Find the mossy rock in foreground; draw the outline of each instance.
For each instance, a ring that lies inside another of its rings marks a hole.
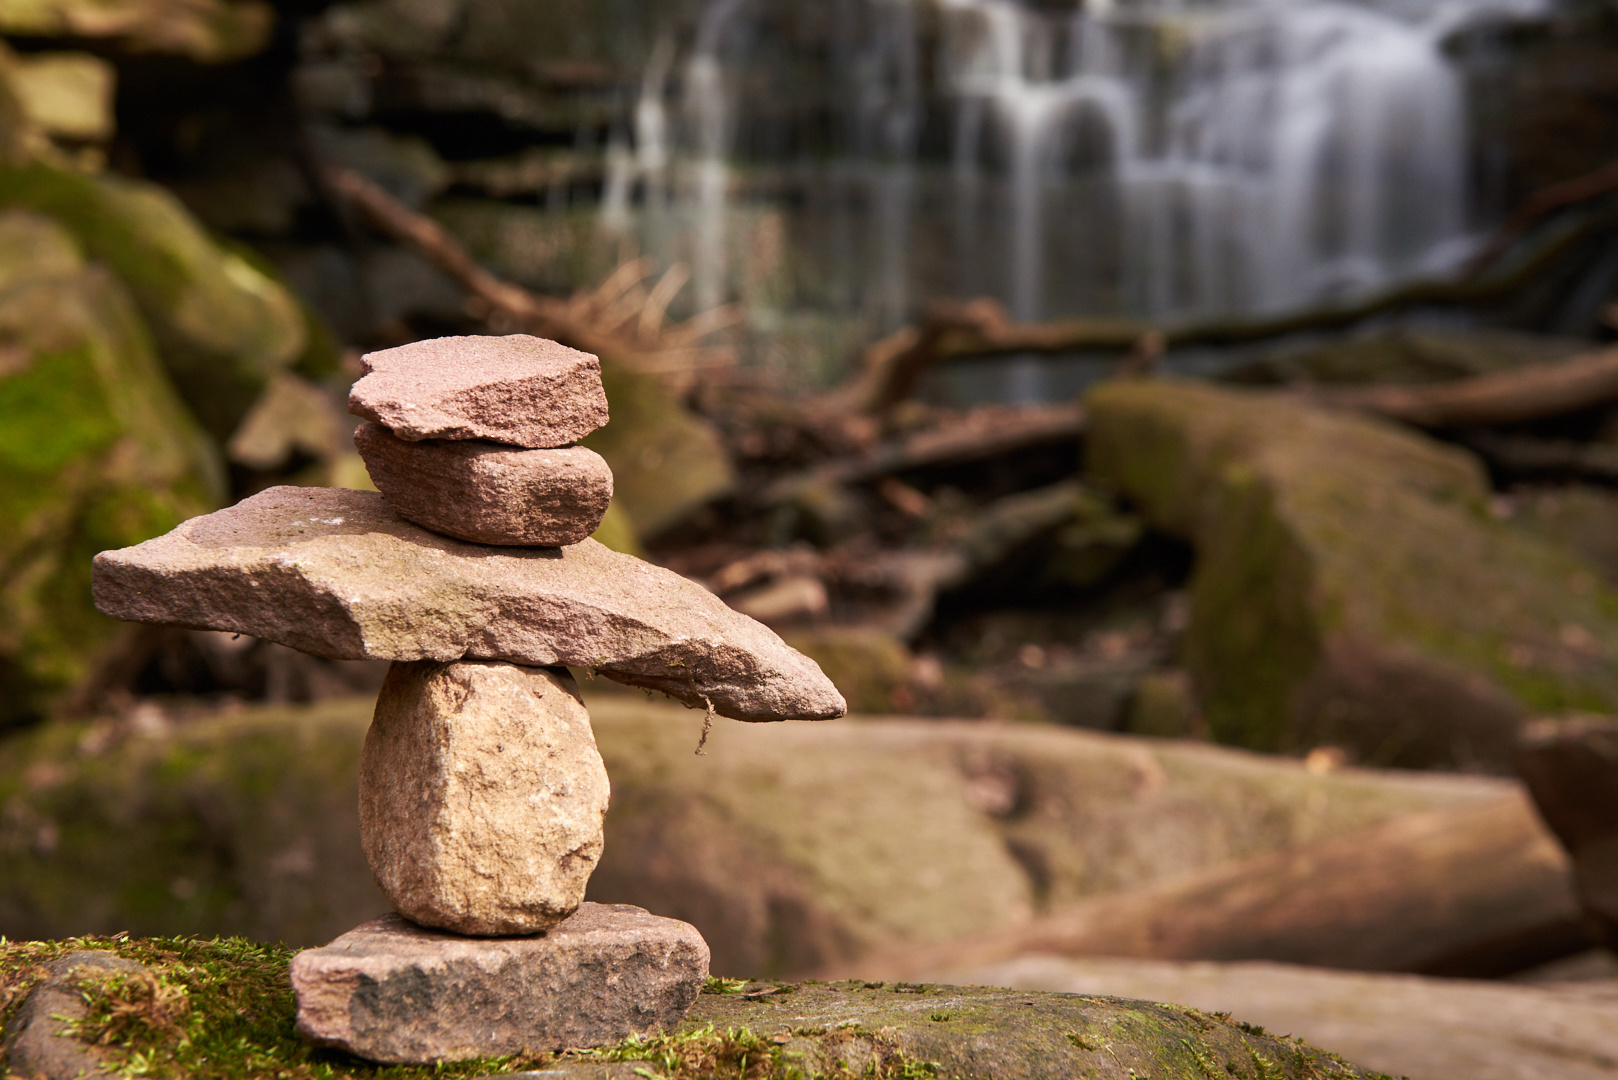
[[[0,1020],[9,1023],[49,962],[78,949],[106,950],[147,965],[150,975],[84,974],[75,982],[86,1004],[83,1018],[62,1020],[69,1037],[105,1047],[107,1067],[126,1076],[295,1080],[338,1077],[437,1078],[488,1076],[541,1069],[558,1080],[645,1076],[685,1080],[707,1077],[759,1080],[973,1078],[983,1080],[1089,1077],[1098,1080],[1343,1080],[1379,1077],[1312,1047],[1236,1021],[1178,1006],[1082,995],[906,984],[788,984],[714,980],[676,1031],[603,1049],[422,1066],[380,1066],[306,1044],[295,1032],[295,1005],[287,976],[291,951],[236,939],[100,939],[0,944]]]

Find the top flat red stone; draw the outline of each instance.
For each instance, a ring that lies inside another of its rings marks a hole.
[[[546,339],[522,335],[437,338],[368,354],[362,358],[363,375],[350,390],[349,411],[384,426],[401,439],[480,439],[533,449],[567,446],[604,425],[609,416],[597,357]]]

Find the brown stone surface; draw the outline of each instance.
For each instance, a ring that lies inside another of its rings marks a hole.
[[[608,408],[596,357],[545,339],[519,334],[506,336],[444,337],[368,354],[362,360],[363,377],[354,384],[349,397],[350,412],[386,426],[402,439],[483,439],[533,449],[564,447],[608,423]]]
[[[1580,897],[1587,911],[1602,924],[1610,944],[1618,948],[1618,719],[1607,717],[1579,717],[1570,719],[1537,721],[1526,729],[1520,744],[1517,765],[1543,818],[1572,855]]]
[[[1327,970],[1271,963],[1193,963],[1026,955],[984,967],[935,971],[927,976],[941,981],[1010,987],[1031,994],[1042,991],[1174,1002],[1211,1013],[1223,1013],[1278,1035],[1287,1034],[1341,1055],[1370,1070],[1416,1080],[1612,1080],[1618,1068],[1618,980],[1604,979],[1536,985]]]
[[[408,660],[495,659],[535,666],[564,665],[596,671],[621,683],[662,691],[696,708],[710,703],[717,713],[742,720],[826,719],[844,714],[844,699],[814,663],[786,645],[768,628],[734,611],[693,581],[588,540],[563,548],[492,548],[470,545],[420,529],[394,516],[379,494],[352,490],[276,487],[214,514],[192,519],[161,538],[95,557],[93,586],[97,606],[113,618],[241,632],[324,657]]]
[[[298,1030],[310,1040],[380,1062],[427,1062],[611,1044],[633,1033],[650,1033],[677,1022],[695,1000],[708,974],[708,948],[694,927],[629,906],[586,903],[576,914],[542,936],[480,940],[424,929],[393,915],[363,924],[324,947],[299,953],[290,965],[298,1006]]]
[[[80,975],[134,974],[146,969],[139,963],[100,951],[83,950],[66,954],[51,964],[47,978],[35,986],[6,1029],[2,1063],[7,1076],[69,1080],[80,1076],[107,1076],[102,1051],[70,1036],[60,1034],[68,1022],[86,1017],[86,1003],[71,982]]]
[[[354,433],[354,442],[375,485],[399,516],[433,531],[475,543],[505,546],[558,546],[576,543],[591,535],[599,525],[613,496],[613,476],[603,457],[584,447],[523,450],[482,440],[437,440],[405,441],[375,423],[362,423]]]
[[[394,663],[381,691],[361,759],[359,804],[362,841],[379,885],[398,911],[419,924],[472,935],[529,934],[549,929],[576,911],[601,852],[610,785],[574,680],[568,673],[488,661]]]

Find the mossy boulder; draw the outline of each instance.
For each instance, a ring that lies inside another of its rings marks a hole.
[[[590,884],[591,900],[631,903],[696,924],[713,948],[715,971],[739,975],[804,972],[883,949],[951,939],[1014,923],[1041,908],[1343,833],[1395,816],[1497,794],[1502,781],[1355,771],[1315,777],[1295,763],[1214,747],[1047,728],[922,721],[718,725],[696,757],[702,713],[583,683],[613,789],[604,856]],[[358,757],[374,703],[352,698],[308,707],[265,707],[165,724],[139,714],[121,723],[46,726],[0,743],[0,935],[28,938],[88,933],[247,933],[260,939],[317,945],[386,909],[361,853],[357,816]]]
[[[358,836],[358,762],[370,704],[344,701],[320,707],[254,710],[170,729],[150,717],[127,726],[51,724],[14,736],[0,757],[0,937],[55,937],[81,933],[241,933],[259,940],[317,944],[387,911],[388,904],[371,879]]]
[[[254,0],[123,0],[34,0],[0,5],[0,34],[54,38],[114,39],[125,51],[176,53],[204,63],[223,63],[252,55],[267,45],[275,17],[272,5]]]
[[[913,704],[914,696],[910,689],[912,661],[910,650],[900,638],[875,627],[825,626],[785,631],[782,637],[789,645],[813,659],[844,696],[852,712],[874,714],[904,712],[906,704]]]
[[[0,1025],[25,1022],[31,993],[47,994],[64,1010],[53,1037],[61,1062],[102,1061],[109,1072],[188,1080],[384,1076],[400,1080],[508,1075],[573,1080],[711,1080],[722,1077],[768,1080],[1031,1080],[1066,1078],[1185,1080],[1372,1080],[1377,1076],[1298,1040],[1273,1036],[1250,1024],[1180,1006],[1074,994],[906,984],[832,983],[754,983],[713,979],[683,1021],[671,1030],[604,1047],[416,1066],[379,1067],[338,1052],[312,1047],[295,1032],[295,1003],[287,974],[291,951],[237,939],[212,940],[123,938],[0,944]],[[64,1069],[44,1080],[68,1080],[77,1070]]]
[[[1264,750],[1299,751],[1323,744],[1342,745],[1370,763],[1407,766],[1458,765],[1508,770],[1516,729],[1530,713],[1618,708],[1618,595],[1578,556],[1495,520],[1487,509],[1488,490],[1480,464],[1463,452],[1377,420],[1317,409],[1294,399],[1178,381],[1109,382],[1091,394],[1088,469],[1093,480],[1130,498],[1157,528],[1192,541],[1196,554],[1185,654],[1210,730],[1222,742]]]
[[[86,264],[75,238],[51,220],[26,212],[0,210],[0,529],[0,728],[39,715],[64,691],[83,682],[96,655],[120,627],[94,610],[90,593],[90,561],[98,551],[148,539],[217,504],[223,493],[222,470],[213,449],[180,401],[157,359],[136,305],[105,268]]]
[[[611,357],[602,357],[602,375],[612,421],[581,442],[604,457],[614,473],[614,506],[622,510],[637,537],[648,540],[676,525],[699,508],[731,491],[735,482],[734,470],[717,431],[711,424],[690,412],[656,375],[631,370]]]
[[[155,185],[111,176],[92,176],[38,161],[0,168],[0,208],[21,209],[52,218],[75,239],[86,257],[108,267],[132,296],[154,339],[158,354],[186,403],[216,441],[227,439],[274,374],[298,360],[309,338],[303,309],[290,293],[250,259],[213,241],[172,195]]]

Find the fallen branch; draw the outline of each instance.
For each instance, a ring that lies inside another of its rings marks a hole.
[[[998,304],[989,299],[935,307],[920,327],[905,328],[867,348],[857,374],[823,400],[826,407],[882,414],[907,397],[926,372],[939,363],[1029,354],[1104,353],[1130,352],[1142,357],[1189,346],[1234,346],[1310,331],[1341,330],[1382,314],[1413,307],[1462,307],[1496,304],[1539,278],[1594,230],[1610,228],[1618,213],[1608,213],[1554,237],[1501,273],[1477,274],[1450,281],[1416,281],[1351,304],[1312,309],[1271,318],[1223,319],[1169,326],[1120,319],[1082,319],[1057,322],[1016,324],[1007,322]]]
[[[1464,440],[1465,444],[1493,465],[1508,472],[1522,474],[1546,473],[1571,475],[1611,482],[1618,479],[1618,447],[1612,444],[1506,436],[1489,433],[1477,433]]]
[[[1210,869],[1186,879],[1103,896],[992,935],[861,961],[844,973],[868,979],[939,979],[1021,955],[1112,956],[1174,960],[1267,960],[1332,968],[1470,976],[1500,975],[1570,954],[1593,945],[1574,893],[1567,856],[1539,820],[1525,795],[1518,795],[1408,816],[1329,840]]]
[[[1618,191],[1618,161],[1578,177],[1551,185],[1532,193],[1517,206],[1491,238],[1469,261],[1468,274],[1477,274],[1502,256],[1517,239],[1539,220],[1559,210]]]
[[[1041,445],[1076,440],[1082,436],[1085,425],[1085,411],[1077,404],[1015,407],[990,406],[972,410],[953,422],[880,445],[856,457],[835,460],[804,472],[776,479],[758,495],[758,504],[767,507],[791,501],[804,491],[817,486],[865,483],[914,469],[947,464],[962,464]]]
[[[631,260],[621,265],[595,290],[567,300],[536,295],[485,270],[457,240],[434,220],[410,210],[369,179],[346,167],[328,167],[324,175],[330,190],[353,206],[371,226],[388,237],[415,250],[484,306],[495,326],[532,332],[588,352],[619,357],[647,370],[681,370],[710,365],[691,348],[703,337],[734,323],[740,317],[734,308],[726,307],[699,313],[686,323],[665,328],[662,315],[689,273],[673,267],[650,292],[640,284],[652,271],[650,260]]]
[[[1560,415],[1618,400],[1618,348],[1610,348],[1556,363],[1539,364],[1438,384],[1410,385],[1380,385],[1331,390],[1313,389],[1310,396],[1324,403],[1369,412],[1424,428],[1438,429],[1515,424]]]

